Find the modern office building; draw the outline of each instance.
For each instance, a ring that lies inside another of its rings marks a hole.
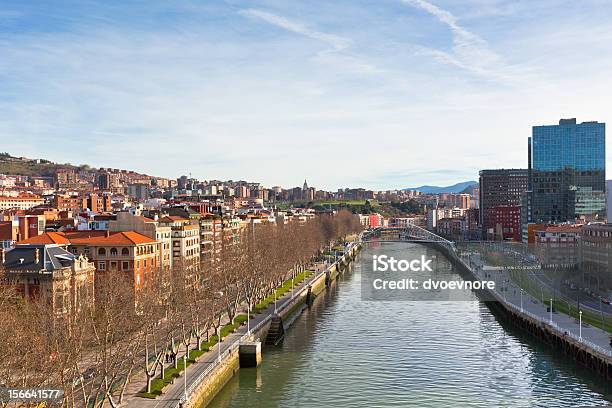
[[[558,125],[537,126],[533,127],[529,156],[530,182],[529,216],[525,220],[529,223],[554,223],[573,222],[577,220],[603,220],[605,213],[605,123],[585,122],[577,124],[576,119],[561,119]]]
[[[494,170],[481,170],[479,173],[479,192],[480,222],[483,230],[482,237],[488,239],[506,239],[510,236],[514,237],[519,235],[516,223],[515,216],[509,217],[500,217],[500,214],[505,214],[508,208],[520,209],[521,203],[521,199],[528,187],[528,170],[524,169],[496,169]],[[503,222],[506,218],[512,222]]]

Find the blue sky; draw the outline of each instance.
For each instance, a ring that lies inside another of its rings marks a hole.
[[[302,184],[304,178],[318,188],[358,187],[382,189],[429,184],[449,184],[476,178],[480,168],[526,167],[526,144],[532,125],[556,123],[561,116],[612,123],[612,8],[608,0],[559,1],[446,0],[226,1],[58,1],[3,0],[0,10],[0,151],[58,161],[133,169],[154,175],[174,177],[189,173],[201,179],[244,179],[288,187]]]

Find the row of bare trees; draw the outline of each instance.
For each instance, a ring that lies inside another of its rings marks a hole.
[[[233,322],[240,310],[251,309],[284,282],[302,271],[318,258],[329,245],[346,240],[347,235],[360,231],[358,219],[347,211],[332,215],[319,216],[305,223],[251,224],[237,233],[224,235],[220,250],[214,253],[211,260],[195,268],[182,267],[167,271],[157,271],[146,277],[143,287],[135,289],[133,278],[117,273],[98,274],[95,280],[95,301],[83,304],[67,316],[56,316],[43,295],[38,300],[26,301],[8,284],[0,285],[0,315],[3,319],[0,334],[0,385],[16,387],[60,387],[65,393],[60,405],[65,407],[104,406],[118,407],[131,392],[150,391],[153,378],[165,378],[168,367],[174,367],[193,350],[200,350],[211,335],[219,335],[222,325]]]

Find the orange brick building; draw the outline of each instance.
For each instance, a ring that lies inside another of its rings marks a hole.
[[[102,236],[80,237],[78,232],[68,234],[70,241],[70,251],[75,254],[83,254],[93,261],[97,273],[120,271],[131,276],[135,289],[141,288],[148,276],[162,266],[159,264],[160,243],[148,237],[133,231],[119,232]]]
[[[27,240],[18,242],[17,245],[35,245],[54,244],[67,249],[73,254],[77,256],[82,254],[94,264],[96,274],[111,272],[121,272],[130,277],[134,285],[135,290],[141,288],[148,276],[160,267],[160,259],[161,243],[144,235],[133,231],[112,233],[105,231],[93,231],[48,232]]]

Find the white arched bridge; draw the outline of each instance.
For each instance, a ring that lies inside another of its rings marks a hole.
[[[456,250],[455,243],[435,234],[435,233],[414,225],[409,225],[405,227],[380,227],[371,229],[364,232],[361,239],[363,243],[374,242],[406,242],[429,243],[433,243],[441,245],[454,252]]]

